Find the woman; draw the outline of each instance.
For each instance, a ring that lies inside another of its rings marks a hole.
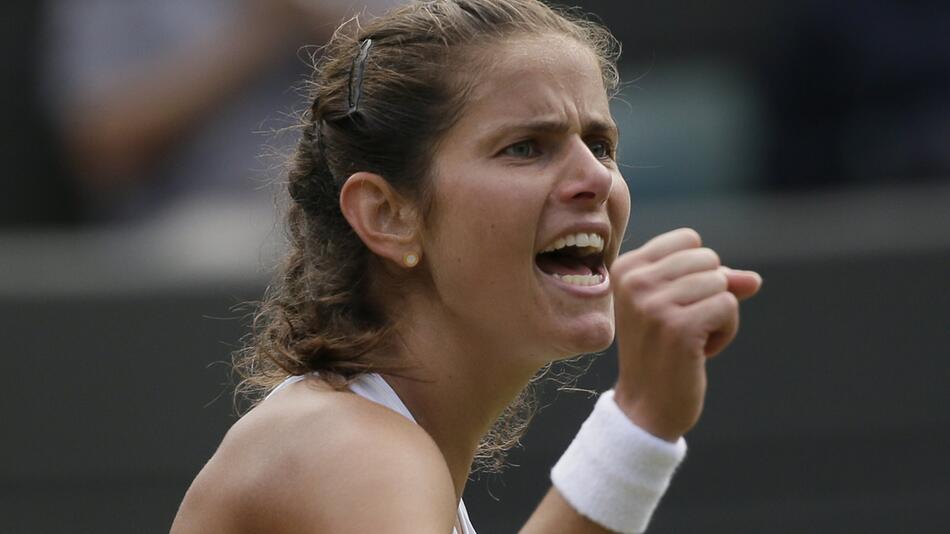
[[[732,340],[738,324],[737,300],[754,294],[761,283],[757,274],[727,270],[691,229],[658,236],[638,250],[617,257],[631,202],[614,157],[618,134],[609,113],[608,94],[616,88],[615,42],[602,27],[555,12],[535,0],[445,0],[412,3],[360,28],[340,31],[329,44],[313,81],[314,103],[289,178],[292,251],[260,314],[254,346],[237,362],[247,386],[270,394],[233,427],[187,493],[172,532],[474,532],[459,500],[475,457],[492,456],[519,425],[499,415],[517,412],[522,392],[539,370],[554,361],[607,348],[617,332],[621,371],[615,390],[605,394],[552,474],[555,485],[526,525],[523,532],[641,532],[686,448],[681,436],[697,422],[705,390],[704,362]]]

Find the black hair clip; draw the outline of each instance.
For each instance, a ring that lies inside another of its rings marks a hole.
[[[320,102],[320,97],[316,96],[311,104],[310,111],[312,123],[310,124],[312,133],[311,146],[312,150],[315,155],[322,153],[321,126],[322,118],[320,118],[318,109]]]
[[[362,93],[363,78],[366,66],[366,61],[373,43],[373,39],[366,39],[361,42],[359,55],[355,58],[349,74],[348,93],[348,106],[347,117],[351,116],[357,112]]]

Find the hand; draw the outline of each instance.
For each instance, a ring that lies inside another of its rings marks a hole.
[[[395,0],[366,0],[356,3],[344,0],[245,0],[245,9],[250,26],[263,25],[273,30],[275,35],[279,35],[296,46],[308,41],[322,45],[345,20],[357,15],[364,21],[383,14],[402,2]]]
[[[706,360],[721,352],[735,337],[739,325],[738,302],[755,294],[761,286],[761,277],[754,272],[733,270],[721,265],[718,255],[710,249],[701,247],[701,237],[692,229],[679,229],[656,237],[640,248],[623,255],[615,261],[610,270],[613,286],[619,357],[619,378],[615,390],[615,400],[631,420],[645,430],[665,440],[675,441],[695,425],[701,413],[706,390]]]
[[[269,41],[274,54],[283,56],[305,44],[323,45],[329,38],[334,30],[347,18],[356,14],[357,10],[344,2],[321,0],[245,0],[242,5],[243,9],[241,25],[248,31],[253,30],[266,37]]]

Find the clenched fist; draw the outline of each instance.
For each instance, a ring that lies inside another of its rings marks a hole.
[[[658,236],[640,248],[622,255],[613,264],[610,274],[613,285],[619,358],[619,376],[615,391],[616,402],[631,420],[645,430],[665,440],[675,441],[695,425],[701,413],[706,389],[706,360],[716,355],[731,342],[737,332],[739,321],[738,302],[755,294],[761,286],[761,277],[753,272],[732,270],[721,265],[718,255],[710,249],[703,248],[699,234],[692,229],[679,229]]]

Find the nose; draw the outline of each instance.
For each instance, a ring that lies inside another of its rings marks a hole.
[[[566,163],[564,179],[561,183],[558,192],[558,197],[562,202],[585,208],[596,207],[606,202],[609,197],[613,183],[613,177],[609,168],[593,154],[585,142],[578,137],[571,144]]]

